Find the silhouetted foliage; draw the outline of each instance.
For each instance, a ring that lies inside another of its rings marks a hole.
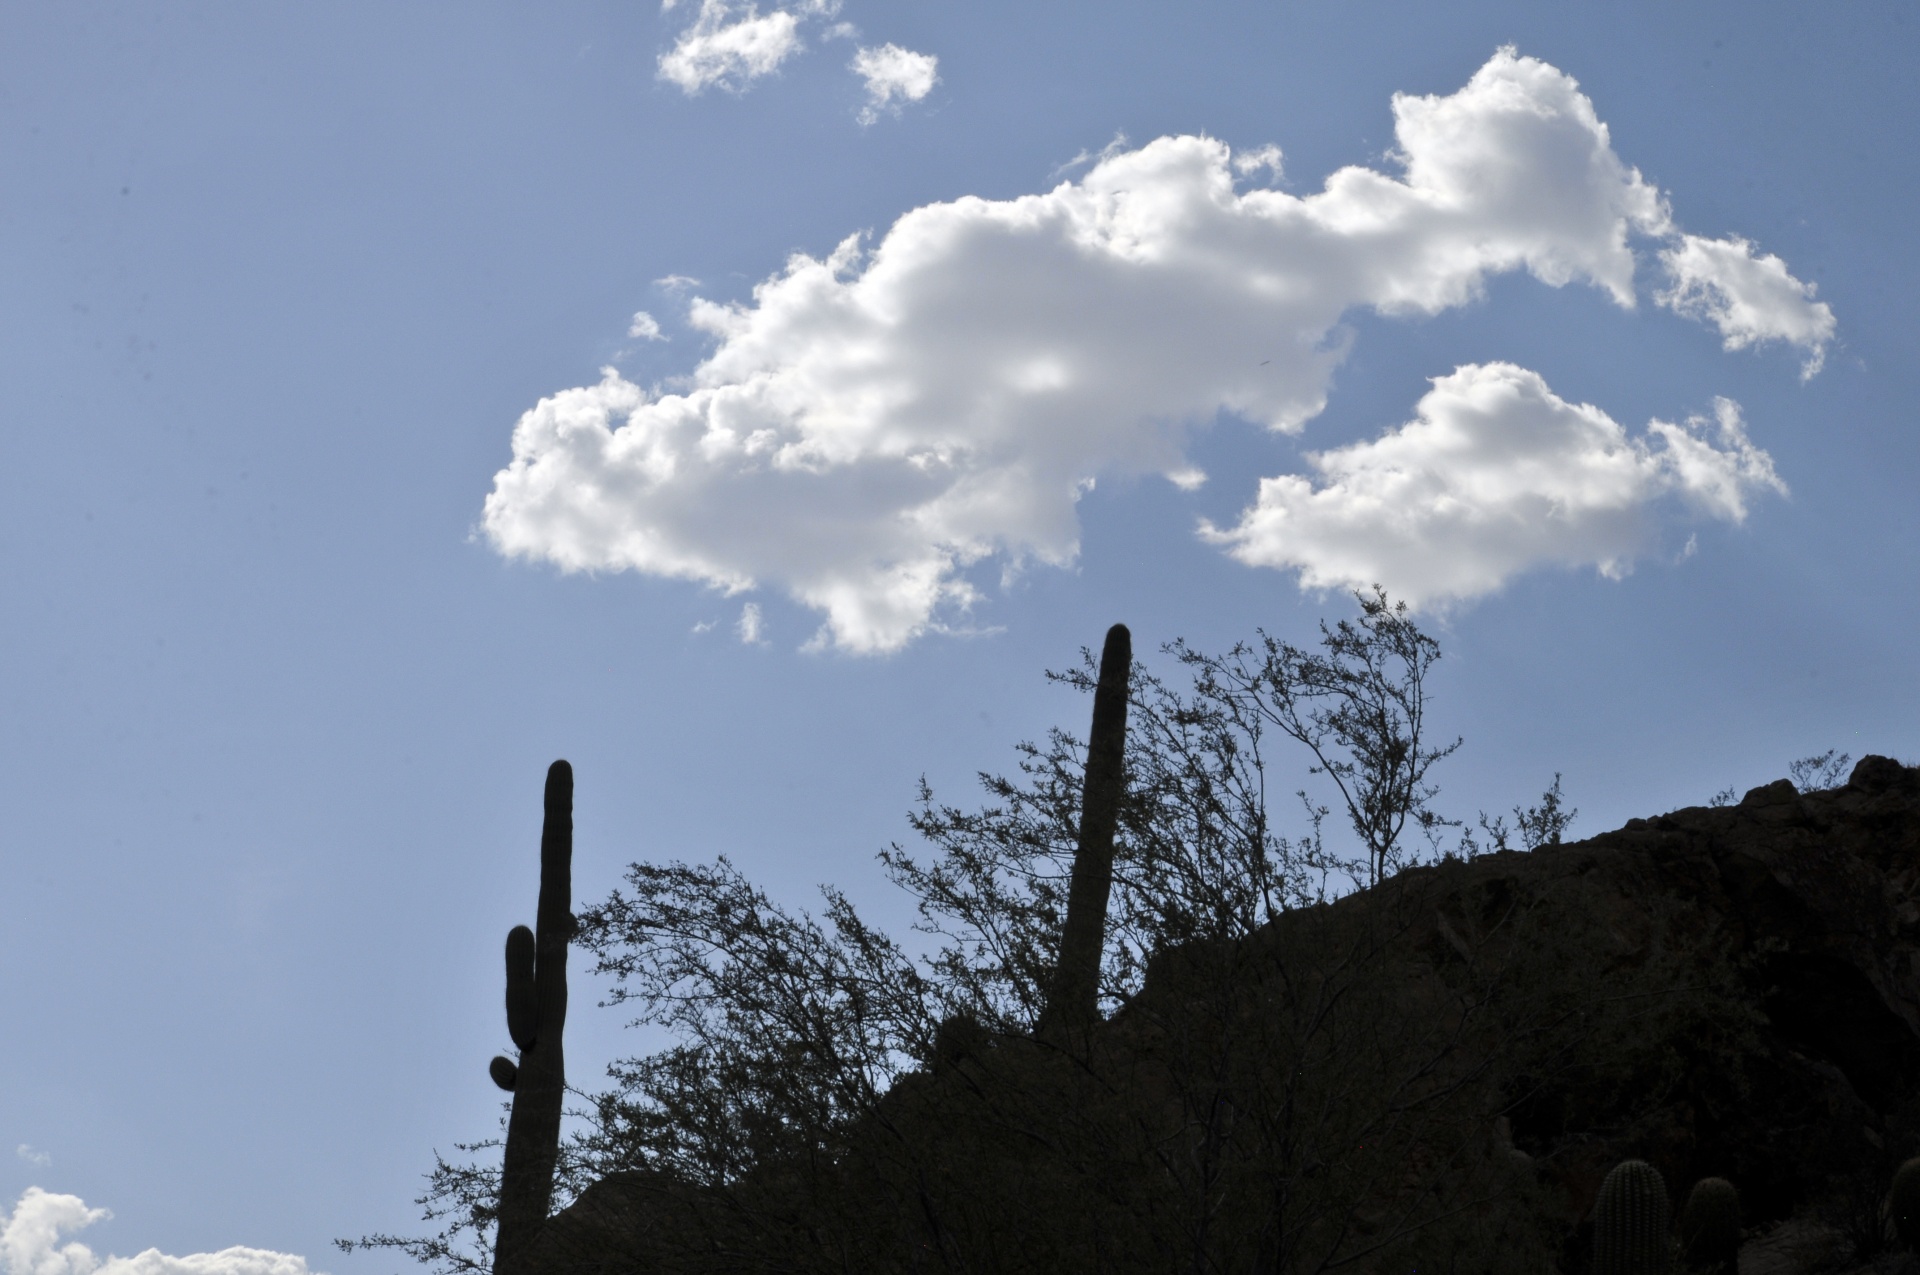
[[[1801,793],[1833,789],[1844,783],[1852,758],[1851,754],[1829,749],[1822,753],[1799,758],[1789,764],[1789,774],[1794,787]],[[1730,786],[1714,793],[1707,803],[1710,807],[1719,808],[1735,804],[1740,795],[1734,787]]]
[[[1292,839],[1274,832],[1269,811],[1265,718],[1247,695],[1217,693],[1202,682],[1183,695],[1138,662],[1132,670],[1123,798],[1118,823],[1100,1000],[1111,1011],[1138,990],[1150,953],[1198,942],[1248,937],[1282,910],[1325,901],[1329,873],[1357,874],[1364,866],[1329,855],[1319,832],[1324,811],[1305,804],[1306,834]],[[1055,727],[1044,745],[1021,743],[1017,776],[980,774],[988,804],[973,810],[938,803],[924,781],[909,823],[933,851],[923,860],[897,844],[880,854],[889,878],[917,900],[923,930],[943,941],[930,963],[930,977],[997,1030],[1018,1033],[1034,1029],[1053,962],[1077,840],[1085,746],[1072,733]],[[1091,695],[1098,680],[1092,653],[1083,649],[1080,665],[1047,678]]]
[[[660,1169],[690,1183],[720,1187],[775,1160],[831,1154],[849,1123],[870,1112],[900,1076],[931,1056],[942,997],[895,943],[862,922],[845,898],[828,889],[824,919],[780,908],[723,858],[711,866],[634,864],[625,887],[581,914],[581,945],[598,958],[595,970],[615,980],[609,1004],[639,1008],[635,1024],[664,1028],[676,1043],[657,1053],[614,1066],[616,1089],[597,1098],[593,1130],[582,1143],[603,1167]]]
[[[1658,947],[1642,962],[1566,979],[1586,940],[1572,900],[1491,898],[1440,924],[1448,942],[1411,967],[1401,945],[1433,920],[1447,866],[1381,879],[1405,863],[1404,828],[1442,829],[1427,771],[1457,747],[1425,744],[1426,677],[1439,648],[1378,592],[1310,652],[1267,638],[1215,658],[1171,644],[1192,683],[1181,691],[1134,665],[1099,996],[1104,1023],[1072,1049],[1036,1030],[1053,974],[1078,830],[1086,746],[1066,730],[1019,748],[1018,774],[980,776],[989,802],[973,810],[938,803],[925,783],[910,821],[928,850],[882,852],[888,878],[915,898],[931,950],[917,955],[869,925],[831,888],[820,916],[780,906],[729,864],[632,864],[620,889],[580,915],[578,941],[614,985],[610,1000],[669,1043],[612,1068],[613,1088],[590,1099],[560,1156],[556,1193],[617,1219],[569,1269],[844,1271],[850,1269],[1317,1271],[1383,1262],[1537,1271],[1549,1249],[1533,1177],[1499,1149],[1493,1119],[1588,1084],[1582,1099],[1629,1120],[1672,1062],[1654,1046],[1656,1022],[1706,1038],[1723,1028],[1696,943]],[[440,1163],[421,1202],[446,1228],[431,1240],[371,1239],[453,1272],[483,1266],[497,1178]],[[1303,832],[1282,837],[1269,821],[1266,742],[1274,731],[1300,742],[1339,795],[1366,859],[1343,862],[1321,840],[1325,809],[1302,790]],[[1538,805],[1515,812],[1523,840],[1547,845],[1570,821],[1556,780]],[[1325,888],[1330,872],[1375,881],[1364,907],[1336,906]],[[1051,679],[1090,692],[1099,679],[1090,651]],[[1594,1088],[1598,1072],[1636,1077],[1631,1093]]]
[[[483,1275],[491,1270],[500,1181],[499,1154],[504,1142],[498,1138],[454,1145],[470,1159],[452,1165],[436,1152],[434,1169],[427,1175],[427,1190],[413,1202],[422,1207],[424,1221],[443,1224],[431,1237],[403,1237],[379,1232],[356,1240],[337,1239],[334,1244],[343,1251],[393,1249],[449,1275]]]
[[[1852,759],[1851,754],[1829,749],[1822,753],[1801,758],[1790,764],[1789,773],[1796,788],[1803,792],[1831,789],[1843,783]]]
[[[1235,702],[1307,748],[1315,758],[1309,772],[1326,776],[1336,788],[1354,832],[1369,853],[1369,885],[1401,866],[1401,838],[1409,821],[1433,839],[1448,823],[1428,804],[1439,790],[1425,781],[1430,767],[1458,750],[1460,739],[1436,748],[1426,746],[1427,674],[1440,657],[1439,645],[1410,619],[1404,603],[1393,604],[1377,585],[1372,595],[1356,594],[1362,616],[1328,626],[1322,621],[1319,651],[1298,647],[1261,632],[1256,644],[1237,644],[1223,656],[1208,656],[1177,642],[1170,649],[1196,672],[1196,693],[1201,699]]]
[[[1461,854],[1470,860],[1480,853],[1496,853],[1513,849],[1511,839],[1517,836],[1522,850],[1532,851],[1544,845],[1561,845],[1563,834],[1578,814],[1577,809],[1566,806],[1561,789],[1562,776],[1556,772],[1552,783],[1538,803],[1530,807],[1512,807],[1515,823],[1510,829],[1502,815],[1489,820],[1484,811],[1479,814],[1477,823],[1488,839],[1484,845],[1466,829],[1461,835]]]

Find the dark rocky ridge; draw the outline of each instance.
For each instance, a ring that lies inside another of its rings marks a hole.
[[[1621,937],[1621,959],[1630,959],[1648,939],[1634,933],[1647,896],[1668,893],[1722,926],[1736,956],[1749,958],[1745,994],[1764,1018],[1754,1051],[1730,1057],[1703,1050],[1692,1058],[1686,1083],[1628,1137],[1610,1136],[1523,1106],[1510,1120],[1512,1142],[1554,1185],[1570,1236],[1568,1267],[1586,1250],[1587,1225],[1601,1178],[1621,1158],[1645,1158],[1661,1170],[1676,1199],[1701,1176],[1725,1176],[1740,1186],[1749,1230],[1758,1241],[1783,1223],[1825,1255],[1772,1269],[1814,1269],[1846,1257],[1840,1236],[1821,1244],[1830,1219],[1865,1200],[1875,1204],[1899,1162],[1920,1152],[1915,1103],[1920,1094],[1920,771],[1869,755],[1841,789],[1801,794],[1785,779],[1751,790],[1737,806],[1685,808],[1576,843],[1474,862],[1463,872],[1498,888],[1521,889],[1543,877],[1579,874],[1604,882],[1605,926]],[[1772,1250],[1761,1241],[1742,1270]],[[1752,1087],[1736,1098],[1732,1081],[1740,1076]]]
[[[1489,1131],[1487,1155],[1530,1177],[1558,1270],[1586,1275],[1594,1200],[1605,1172],[1625,1157],[1650,1160],[1664,1176],[1676,1213],[1690,1185],[1707,1175],[1730,1178],[1742,1192],[1748,1240],[1740,1258],[1743,1275],[1904,1269],[1905,1254],[1856,1252],[1848,1231],[1878,1230],[1874,1212],[1896,1165],[1920,1152],[1920,771],[1870,755],[1839,790],[1801,794],[1785,779],[1752,790],[1737,806],[1685,808],[1571,844],[1411,868],[1377,888],[1279,920],[1251,944],[1293,954],[1286,932],[1370,912],[1407,917],[1391,939],[1407,972],[1408,1004],[1441,1006],[1460,971],[1494,956],[1524,963],[1527,951],[1500,948],[1503,918],[1530,903],[1548,925],[1529,933],[1563,935],[1566,951],[1541,967],[1565,986],[1543,988],[1541,1004],[1572,999],[1595,980],[1669,958],[1691,940],[1719,954],[1721,1008],[1750,1017],[1751,1030],[1622,1042],[1667,1059],[1666,1082],[1649,1092],[1634,1072],[1609,1073],[1604,1058],[1572,1080],[1489,1072],[1490,1084],[1462,1088],[1459,1099]],[[681,1194],[638,1174],[603,1181],[550,1223],[529,1255],[529,1271],[648,1269],[652,1233],[689,1205]],[[1110,1057],[1149,1053],[1183,1012],[1183,969],[1199,958],[1182,951],[1156,963],[1141,994],[1102,1029]],[[903,1112],[956,1084],[948,1077],[914,1075],[891,1101]]]

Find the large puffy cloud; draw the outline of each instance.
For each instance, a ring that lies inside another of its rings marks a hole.
[[[1310,456],[1321,481],[1290,475],[1263,480],[1255,503],[1231,530],[1204,525],[1202,533],[1250,565],[1297,569],[1304,586],[1362,588],[1375,583],[1415,605],[1471,598],[1494,590],[1516,573],[1541,565],[1590,566],[1617,578],[1647,548],[1663,503],[1674,502],[1696,515],[1743,522],[1752,494],[1785,490],[1768,456],[1749,442],[1736,404],[1718,399],[1713,421],[1696,417],[1681,425],[1655,421],[1636,439],[1596,406],[1566,402],[1537,373],[1506,363],[1464,366],[1434,381],[1412,421],[1376,439]]]
[[[1342,316],[1356,309],[1430,315],[1476,299],[1493,273],[1524,270],[1552,286],[1581,281],[1634,305],[1634,236],[1681,243],[1661,194],[1618,158],[1588,98],[1558,69],[1503,48],[1454,95],[1394,97],[1399,175],[1349,166],[1309,195],[1236,187],[1234,156],[1221,141],[1185,135],[1104,154],[1082,179],[1015,200],[960,199],[907,212],[869,249],[855,236],[823,260],[799,254],[740,306],[695,299],[689,319],[716,339],[716,349],[675,392],[650,392],[617,376],[544,399],[515,426],[512,459],[485,503],[484,528],[498,550],[579,570],[632,570],[702,581],[729,591],[772,585],[825,614],[825,635],[852,651],[893,650],[975,600],[965,568],[987,557],[1065,565],[1078,553],[1077,498],[1100,476],[1159,472],[1189,487],[1202,479],[1185,458],[1186,433],[1224,411],[1280,431],[1296,431],[1323,409],[1330,373],[1344,353]],[[1249,157],[1277,170],[1280,157],[1263,149]]]
[[[273,1251],[237,1246],[210,1253],[170,1256],[152,1248],[130,1257],[97,1257],[87,1246],[76,1241],[61,1242],[63,1236],[111,1216],[106,1209],[88,1207],[78,1196],[53,1194],[31,1186],[20,1198],[10,1216],[0,1212],[0,1275],[310,1275],[304,1258]]]

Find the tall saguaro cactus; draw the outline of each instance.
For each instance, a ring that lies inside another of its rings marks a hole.
[[[573,777],[568,761],[554,761],[546,778],[539,895],[535,931],[517,925],[508,935],[506,946],[506,1011],[509,1033],[520,1053],[518,1066],[504,1057],[493,1058],[489,1071],[498,1086],[513,1093],[501,1182],[493,1269],[504,1273],[547,1220],[557,1159],[564,1094],[563,1032],[567,1003],[566,966],[568,946],[575,925],[571,910],[572,803]]]
[[[1071,875],[1068,905],[1057,963],[1040,1024],[1043,1033],[1084,1026],[1096,1018],[1099,975],[1111,885],[1118,812],[1124,785],[1123,769],[1131,660],[1131,634],[1124,624],[1114,624],[1107,633],[1100,662],[1089,739],[1075,859]]]

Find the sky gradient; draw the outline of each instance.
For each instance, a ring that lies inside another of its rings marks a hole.
[[[1434,772],[1451,815],[1508,809],[1562,776],[1579,835],[1774,779],[1823,749],[1920,756],[1920,470],[1915,27],[1907,8],[1628,4],[1567,13],[1516,4],[731,5],[667,5],[12,6],[0,12],[0,707],[0,1275],[75,1240],[72,1275],[162,1275],[165,1261],[105,1266],[108,1255],[218,1253],[233,1273],[391,1272],[399,1258],[334,1253],[331,1238],[417,1228],[420,1174],[496,1120],[501,935],[533,915],[541,779],[556,756],[577,772],[576,900],[602,897],[633,858],[729,858],[792,904],[833,881],[884,925],[906,927],[873,856],[898,839],[921,774],[950,801],[1056,722],[1083,730],[1086,704],[1042,679],[1122,620],[1145,655],[1177,636],[1212,650],[1265,629],[1298,642],[1372,580],[1415,602],[1446,653],[1433,679],[1435,725],[1466,745]],[[579,979],[569,1029],[570,1077],[583,1087],[635,1043]]]

